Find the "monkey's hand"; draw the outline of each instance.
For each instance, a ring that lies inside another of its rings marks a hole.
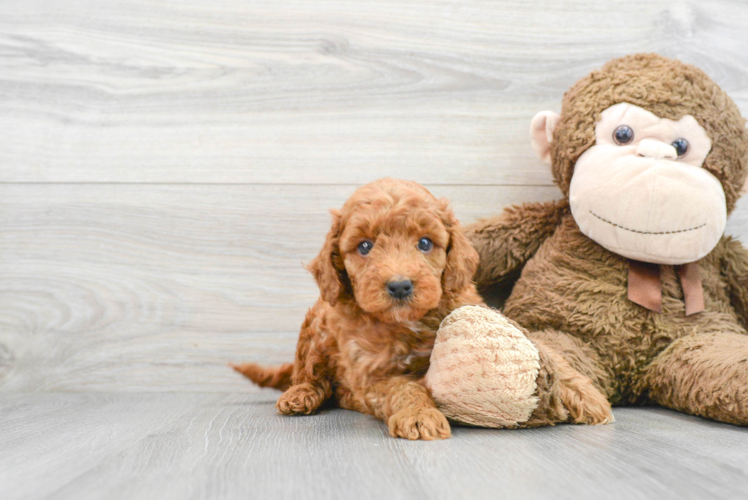
[[[508,207],[498,216],[480,220],[467,226],[464,231],[481,257],[475,278],[478,287],[484,288],[503,281],[514,271],[519,271],[535,253],[543,242],[552,235],[562,218],[570,210],[566,199],[543,203],[527,203]]]

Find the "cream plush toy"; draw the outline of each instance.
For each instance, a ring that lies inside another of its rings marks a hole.
[[[487,427],[523,427],[567,422],[597,424],[612,420],[611,405],[659,404],[681,411],[739,425],[748,425],[748,253],[739,242],[723,234],[727,215],[734,210],[748,171],[748,133],[737,106],[704,72],[690,65],[650,53],[616,59],[576,83],[563,97],[561,116],[546,111],[536,116],[531,127],[534,149],[550,166],[564,197],[560,202],[521,204],[466,228],[467,234],[482,258],[475,280],[480,288],[507,283],[522,270],[502,313],[477,306],[462,307],[442,321],[425,381],[440,409],[452,420]]]

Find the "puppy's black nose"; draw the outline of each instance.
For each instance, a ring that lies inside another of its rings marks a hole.
[[[412,280],[406,279],[404,280],[391,281],[387,283],[387,289],[389,293],[393,298],[398,299],[404,299],[408,297],[412,294],[413,288]]]

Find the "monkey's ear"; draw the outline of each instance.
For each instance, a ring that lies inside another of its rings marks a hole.
[[[542,111],[535,115],[531,122],[530,131],[532,147],[539,159],[547,165],[551,165],[550,146],[553,136],[554,131],[561,118],[557,113],[550,111]]]
[[[742,196],[748,193],[748,175],[745,180],[738,193],[738,196]]]

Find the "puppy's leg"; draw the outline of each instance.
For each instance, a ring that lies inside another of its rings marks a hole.
[[[420,439],[429,440],[450,438],[451,434],[450,426],[445,416],[437,409],[433,399],[427,389],[415,381],[402,377],[397,377],[374,384],[366,394],[365,399],[367,406],[372,413],[386,422],[393,437],[400,437],[413,440]]]
[[[333,347],[329,341],[324,340],[317,326],[321,314],[315,306],[308,312],[300,333],[291,380],[292,384],[277,401],[276,408],[280,414],[290,415],[311,414],[317,410],[332,394],[332,387],[331,382],[333,370],[329,363],[330,354]]]
[[[276,405],[278,412],[285,415],[307,415],[316,411],[329,397],[327,388],[320,384],[310,383],[301,383],[292,386],[280,397]]]

